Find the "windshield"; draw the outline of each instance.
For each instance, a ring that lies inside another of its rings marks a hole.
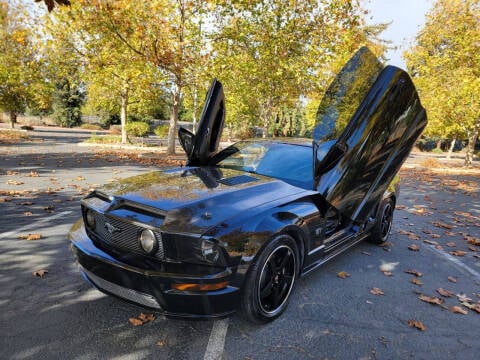
[[[216,165],[221,168],[230,168],[275,178],[282,180],[290,184],[304,188],[309,189],[313,188],[312,147],[303,145],[268,142],[239,142],[225,149],[219,154],[221,159]]]

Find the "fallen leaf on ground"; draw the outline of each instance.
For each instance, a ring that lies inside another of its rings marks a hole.
[[[449,252],[451,255],[458,256],[460,257],[465,255],[466,253],[465,251],[457,250]]]
[[[467,240],[468,243],[472,245],[480,246],[480,239],[475,237],[469,236],[464,236],[464,239]]]
[[[129,318],[129,322],[134,326],[138,326],[143,325],[143,323],[140,319],[134,318]]]
[[[34,240],[38,240],[42,238],[42,235],[40,234],[25,234],[23,235],[19,235],[18,238],[21,239],[30,240],[28,241]]]
[[[419,297],[419,299],[425,302],[436,305],[440,305],[443,304],[444,300],[434,296],[429,296],[421,294]]]
[[[457,281],[458,280],[454,277],[449,276],[447,279],[449,279],[447,280],[453,283],[456,283]]]
[[[148,314],[140,313],[140,315],[136,318],[129,318],[129,322],[134,326],[139,326],[151,321],[153,321],[155,318],[156,317],[152,314]]]
[[[441,288],[436,289],[436,291],[441,295],[445,297],[451,297],[455,294],[454,293],[448,290]]]
[[[29,175],[26,176],[30,177],[39,177],[39,175],[37,171],[31,171]]]
[[[391,276],[394,274],[391,272],[387,271],[383,271],[383,274],[386,276]]]
[[[415,276],[420,277],[423,275],[422,273],[416,270],[412,269],[409,269],[404,271],[406,273],[411,274]]]
[[[447,229],[449,230],[453,228],[454,227],[450,225],[439,221],[432,221],[433,225],[441,228]]]
[[[423,239],[423,242],[431,245],[435,245],[435,246],[439,245],[439,243],[435,241],[425,239],[424,241]]]
[[[446,242],[446,246],[451,247],[456,247],[456,243],[452,242],[448,242],[447,244]]]
[[[31,212],[27,211],[29,212],[24,212],[23,215],[26,216],[32,216],[33,215],[32,212]]]
[[[8,179],[7,184],[12,185],[23,185],[24,183],[24,182],[13,180],[9,180]]]
[[[50,205],[45,207],[42,209],[48,212],[51,212],[56,208],[52,205]]]
[[[477,312],[478,313],[480,313],[480,305],[479,303],[475,304],[471,304],[467,302],[462,302],[462,305],[468,308]]]
[[[163,347],[167,345],[167,341],[166,339],[162,339],[158,341],[157,344],[158,346]]]
[[[426,329],[425,325],[420,321],[412,319],[408,321],[409,326],[412,327],[416,328],[422,331],[425,331]]]
[[[416,285],[423,285],[423,284],[417,277],[413,277],[411,280],[412,283]]]
[[[429,235],[433,238],[439,238],[442,236],[438,234],[431,234]]]
[[[42,278],[48,273],[48,270],[44,269],[39,269],[41,270],[37,270],[33,272],[32,271],[32,275],[35,276]]]
[[[350,275],[350,274],[344,271],[342,271],[338,273],[337,272],[337,276],[340,278],[344,279],[351,276]]]
[[[459,306],[452,306],[448,309],[452,312],[455,313],[459,313],[465,315],[469,314],[468,313],[468,310],[466,310]]]
[[[376,295],[384,295],[384,292],[380,289],[375,287],[371,289],[370,292],[371,294]]]
[[[463,303],[464,302],[472,302],[473,300],[465,294],[461,294],[463,293],[456,295],[459,301]]]
[[[408,246],[408,249],[412,251],[419,251],[420,247],[419,246],[415,244],[412,244]]]
[[[456,234],[455,233],[450,231],[446,231],[445,234],[445,235],[450,236],[455,236]]]

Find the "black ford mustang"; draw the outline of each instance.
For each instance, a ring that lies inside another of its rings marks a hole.
[[[256,140],[240,142],[217,152],[225,115],[223,90],[220,82],[214,81],[208,93],[197,135],[180,128],[179,138],[189,160],[186,167],[149,173],[120,181],[93,192],[82,200],[82,217],[71,229],[72,248],[86,280],[102,291],[173,316],[205,318],[226,316],[239,309],[252,321],[263,322],[276,318],[284,311],[297,278],[308,273],[351,246],[365,239],[378,243],[384,242],[389,234],[397,193],[396,174],[426,124],[426,115],[410,78],[404,71],[392,66],[383,67],[368,49],[362,48],[348,62],[329,87],[319,107],[313,140]]]

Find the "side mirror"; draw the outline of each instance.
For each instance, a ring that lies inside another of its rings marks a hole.
[[[180,143],[186,154],[189,159],[193,151],[193,146],[195,138],[194,134],[188,130],[182,127],[180,127],[178,131],[178,136]]]

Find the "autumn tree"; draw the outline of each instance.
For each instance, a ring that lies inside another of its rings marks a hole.
[[[35,56],[35,45],[32,38],[30,29],[27,27],[19,9],[13,7],[9,7],[8,2],[0,1],[0,109],[9,113],[11,125],[13,129],[18,114],[23,112],[29,103],[31,103],[35,100],[34,91],[34,86],[39,80],[37,76],[39,72],[38,68],[39,64]]]
[[[198,47],[199,38],[197,34],[201,28],[198,23],[199,16],[204,6],[204,2],[196,0],[160,0],[137,2],[133,2],[125,0],[92,2],[84,0],[79,0],[71,3],[73,9],[78,2],[79,14],[88,14],[79,18],[84,24],[83,28],[91,26],[100,27],[102,36],[115,42],[116,53],[111,52],[112,59],[119,53],[124,56],[124,64],[128,64],[138,59],[145,64],[152,66],[158,70],[157,74],[162,74],[154,80],[152,85],[160,87],[171,92],[171,110],[168,146],[168,153],[175,153],[175,137],[182,92],[186,84],[199,56]],[[124,88],[134,88],[126,82]],[[88,42],[97,40],[90,38],[85,38]]]
[[[215,20],[221,27],[219,34],[213,36],[213,46],[217,56],[215,60],[215,71],[224,82],[229,101],[228,105],[230,118],[234,118],[239,126],[261,125],[266,135],[273,123],[278,124],[279,116],[288,108],[292,110],[296,108],[300,98],[306,98],[314,94],[319,94],[324,90],[336,64],[343,63],[354,51],[374,38],[378,31],[373,28],[367,28],[363,21],[363,13],[357,1],[306,0],[293,2],[285,0],[239,2],[226,0],[220,2],[221,6],[217,7]]]
[[[468,142],[464,165],[471,166],[474,148],[480,131],[480,3],[476,0],[437,0],[428,14],[426,24],[417,35],[415,44],[405,55],[410,72],[414,75],[414,79],[429,117],[429,123],[426,130],[428,134],[455,139],[467,137]]]

